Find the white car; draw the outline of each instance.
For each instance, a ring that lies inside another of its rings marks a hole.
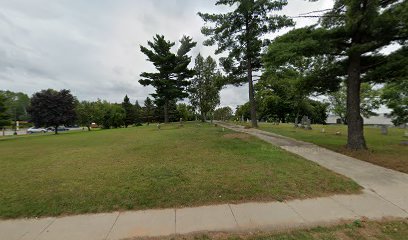
[[[27,132],[28,134],[37,133],[46,133],[47,131],[47,129],[43,128],[38,128],[32,127],[28,129]]]

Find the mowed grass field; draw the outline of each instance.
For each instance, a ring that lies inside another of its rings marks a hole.
[[[231,202],[283,200],[324,196],[336,193],[356,193],[361,188],[353,181],[252,137],[215,127],[208,124],[189,123],[180,129],[177,124],[163,126],[161,131],[154,125],[121,129],[65,133],[57,135],[42,135],[0,139],[0,218],[32,217],[122,210],[179,207]]]
[[[345,147],[347,140],[347,126],[343,125],[312,125],[313,130],[307,130],[299,128],[294,128],[292,124],[283,124],[275,125],[268,123],[260,123],[260,129],[308,142],[310,142],[347,155],[388,168],[403,172],[408,173],[408,146],[400,144],[403,141],[408,141],[408,138],[404,137],[404,133],[406,130],[394,127],[388,129],[388,135],[382,135],[380,128],[372,127],[365,127],[364,130],[366,141],[369,150],[365,151],[351,151],[346,149]],[[322,128],[326,129],[324,133],[322,133]],[[340,135],[336,135],[336,132],[340,132]]]

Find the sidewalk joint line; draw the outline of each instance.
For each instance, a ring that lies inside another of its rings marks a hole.
[[[175,212],[174,219],[174,224],[175,222],[174,229],[174,233],[176,236],[177,232],[177,208],[174,208],[174,214]]]
[[[335,199],[331,196],[328,196],[328,197],[338,204],[345,208],[346,209],[347,209],[356,215],[360,217],[365,217],[361,215],[356,212],[351,208],[350,208],[341,202]]]
[[[375,191],[371,191],[385,201],[388,202],[401,210],[407,214],[408,214],[408,211],[407,211],[391,201],[385,198],[381,195]]]
[[[298,212],[289,204],[286,202],[283,203],[288,206],[294,213],[295,211],[295,214],[299,216],[304,222],[305,223],[309,222]]]
[[[105,238],[104,237],[105,240],[108,239],[109,236],[113,229],[113,228],[115,225],[121,213],[119,211],[118,214],[116,217],[114,222],[110,228]]]
[[[22,236],[17,239],[19,240],[24,239],[22,238],[30,232],[28,231],[26,231]]]
[[[58,218],[54,218],[49,224],[48,223],[46,227],[44,227],[44,229],[33,239],[35,240],[39,238],[41,234],[47,230],[56,220]]]
[[[237,221],[234,213],[230,205],[231,204],[227,204],[230,210],[236,224],[238,228],[239,230],[240,228],[240,227]]]

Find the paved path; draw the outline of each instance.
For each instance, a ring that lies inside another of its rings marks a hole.
[[[364,217],[375,220],[385,217],[391,217],[408,218],[408,174],[398,172],[380,167],[339,154],[316,146],[312,144],[299,141],[254,129],[245,129],[241,127],[218,123],[224,127],[253,135],[317,163],[327,168],[351,178],[365,188],[362,194],[356,195],[335,195],[330,197],[282,202],[231,204],[218,205],[190,208],[119,212],[82,215],[54,218],[24,219],[0,221],[0,239],[11,240],[45,240],[50,239],[85,240],[119,239],[148,236],[152,237],[206,231],[224,231],[271,230],[321,225],[334,223],[343,220],[352,220]]]

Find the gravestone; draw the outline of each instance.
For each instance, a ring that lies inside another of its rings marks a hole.
[[[408,137],[408,131],[405,131],[404,136],[404,137]]]
[[[388,130],[387,126],[383,125],[381,127],[381,134],[384,135],[388,135]]]
[[[310,130],[312,130],[311,124],[311,120],[308,118],[307,117],[306,125],[305,129]]]
[[[162,129],[161,128],[161,124],[159,122],[157,125],[158,130]]]
[[[325,133],[325,128],[322,128],[321,131],[321,133]]]
[[[301,128],[308,129],[306,130],[310,130],[312,129],[311,126],[311,120],[307,117],[309,116],[303,116],[301,122]]]
[[[179,123],[179,127],[182,127],[183,125],[183,120],[184,119],[180,118]]]

